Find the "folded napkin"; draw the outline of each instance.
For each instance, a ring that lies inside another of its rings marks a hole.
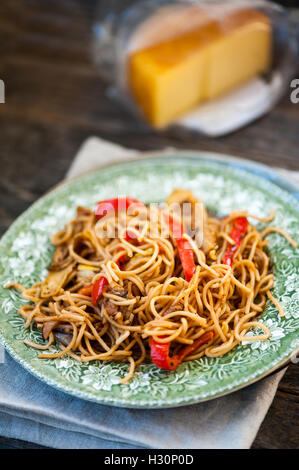
[[[0,436],[20,439],[55,448],[93,448],[116,449],[148,448],[165,449],[246,448],[250,447],[274,397],[278,384],[285,371],[281,371],[250,386],[226,396],[208,402],[178,408],[155,410],[126,409],[97,404],[73,397],[48,386],[25,370],[6,353],[4,362],[0,366]],[[136,151],[123,148],[97,138],[89,138],[82,147],[67,174],[68,179],[84,172],[115,161],[136,156]],[[299,173],[289,172],[284,174],[295,183],[299,182]]]

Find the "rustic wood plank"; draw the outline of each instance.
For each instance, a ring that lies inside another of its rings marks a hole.
[[[13,439],[9,439],[1,437],[0,438],[0,449],[47,449],[48,447],[41,446],[36,444],[25,441]]]
[[[260,428],[252,447],[256,449],[260,448],[275,449],[298,449],[299,422],[298,421],[298,405],[299,401],[298,388],[298,382],[299,374],[297,365],[292,364],[288,369],[284,377],[279,386],[273,402],[269,411],[265,419]]]

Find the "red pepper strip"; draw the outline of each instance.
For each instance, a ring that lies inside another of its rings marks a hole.
[[[235,245],[233,245],[229,244],[223,258],[223,264],[227,264],[227,265],[231,266],[236,251],[240,245],[241,241],[245,234],[248,227],[248,222],[247,218],[243,217],[240,217],[235,219],[233,228],[231,232],[230,237],[235,241]]]
[[[192,248],[190,244],[183,236],[184,230],[182,225],[179,221],[174,220],[172,216],[169,216],[169,225],[172,232],[176,241],[177,246],[180,258],[185,275],[186,280],[189,282],[192,278],[195,272],[196,267],[195,265],[193,252]]]
[[[200,337],[191,345],[185,347],[177,354],[171,357],[169,355],[170,342],[164,343],[159,343],[152,338],[150,342],[151,350],[151,355],[152,361],[157,367],[168,370],[175,370],[182,362],[184,358],[190,355],[198,350],[200,346],[212,340],[215,334],[213,330],[205,333]]]
[[[132,198],[115,198],[98,202],[95,213],[95,216],[99,219],[111,211],[117,212],[119,209],[123,209],[128,210],[128,208],[136,204],[143,205],[140,201]],[[104,277],[100,277],[93,285],[91,295],[93,304],[96,305],[99,299],[102,295],[104,288],[108,283],[107,279]],[[128,241],[137,239],[134,233],[126,232],[126,240]],[[123,255],[115,262],[120,266],[125,260],[125,255]]]
[[[123,265],[126,259],[126,254],[123,255],[122,255],[116,260],[116,264],[120,267]],[[121,247],[119,247],[118,251],[123,251],[123,248]]]
[[[113,211],[117,212],[119,209],[123,209],[128,210],[132,206],[137,204],[140,205],[145,205],[134,198],[127,198],[116,198],[102,201],[98,202],[95,213],[95,216],[99,219],[106,215],[108,212]],[[104,288],[108,283],[107,279],[104,277],[100,277],[94,284],[92,290],[92,302],[96,305],[103,292]],[[137,238],[134,233],[126,232],[126,241],[136,240]],[[120,266],[125,260],[125,255],[123,255],[115,262]]]
[[[181,362],[182,362],[184,358],[191,355],[191,354],[196,352],[199,348],[201,346],[206,343],[207,343],[213,339],[216,333],[212,330],[205,333],[200,337],[196,340],[194,342],[192,345],[188,345],[181,350],[178,354],[178,356]]]
[[[102,295],[104,288],[108,283],[107,279],[105,277],[101,277],[94,283],[92,291],[92,301],[95,306]],[[125,255],[122,255],[116,262],[116,263],[120,268],[120,266],[125,260]]]
[[[103,293],[104,286],[105,287],[106,286],[108,282],[106,278],[104,277],[100,277],[95,283],[81,288],[78,292],[78,294],[84,295],[92,297],[92,301],[95,305]],[[125,260],[125,255],[123,255],[115,262],[120,266]]]
[[[196,269],[194,259],[193,251],[191,246],[187,240],[183,239],[178,239],[180,240],[176,240],[177,245],[179,254],[185,275],[186,280],[189,282],[192,278],[194,274]]]
[[[92,295],[93,284],[91,284],[86,286],[85,286],[79,289],[79,291],[77,293],[81,295],[90,296]]]
[[[127,231],[125,236],[125,240],[133,242],[133,241],[137,241],[137,237],[134,232],[129,232]],[[119,265],[117,266],[122,266],[120,265],[124,264],[126,257],[126,255],[123,255],[115,262]],[[122,251],[122,247],[121,248],[120,246],[119,251]]]
[[[125,236],[125,240],[129,242],[136,241],[137,241],[137,236],[134,232],[130,231],[127,231]]]
[[[104,277],[100,277],[94,284],[92,287],[92,301],[94,305],[96,305],[103,292],[104,288],[108,283],[107,279]],[[116,262],[116,263],[119,267],[124,263],[126,256],[127,255],[122,255]]]
[[[127,197],[125,198],[115,198],[102,201],[98,202],[95,212],[95,216],[99,219],[106,215],[108,212],[113,211],[116,213],[121,209],[127,210],[131,207],[135,205],[145,205],[136,199]],[[132,232],[126,232],[126,237],[124,238],[128,241],[132,241],[137,239],[136,235]],[[120,257],[117,263],[122,264],[125,260],[125,255]]]
[[[103,292],[104,288],[108,283],[108,281],[105,277],[101,277],[93,284],[92,295],[92,302],[95,306],[96,305]]]
[[[117,198],[109,199],[98,202],[96,208],[95,212],[95,216],[99,219],[106,215],[108,213],[112,211],[116,213],[121,209],[126,210],[130,207],[136,205],[144,205],[141,202],[133,198],[126,197],[124,198]]]
[[[122,255],[116,262],[120,268],[124,263],[125,263],[126,255]]]
[[[94,284],[92,290],[92,301],[95,306],[102,295],[104,288],[108,283],[107,279],[104,277],[100,277]],[[122,255],[115,263],[119,266],[124,263],[126,256],[127,255]],[[137,239],[135,235],[135,234],[132,233],[132,231],[130,235],[127,231],[126,236],[126,240],[135,240]]]
[[[165,343],[161,343],[157,342],[154,338],[151,338],[150,342],[151,354],[151,358],[153,363],[158,367],[162,369],[170,370],[174,370],[177,366],[175,358],[169,356],[170,342]]]

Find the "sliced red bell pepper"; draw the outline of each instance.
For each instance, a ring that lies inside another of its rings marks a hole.
[[[161,343],[157,342],[154,338],[151,338],[150,342],[151,354],[151,358],[153,363],[158,367],[162,369],[171,370],[175,370],[178,365],[175,357],[169,357],[170,342],[165,343]]]
[[[89,296],[91,296],[93,304],[97,305],[97,302],[102,295],[104,287],[109,283],[105,277],[101,277],[93,284],[91,284],[80,289],[79,288],[78,294]],[[115,262],[120,266],[124,263],[125,259],[125,255],[123,255]]]
[[[120,198],[117,198],[109,199],[98,202],[96,208],[95,212],[95,216],[99,219],[106,215],[108,213],[112,211],[116,213],[120,210],[128,210],[130,206],[131,207],[135,205],[143,205],[141,206],[145,205],[136,199],[128,197],[124,197]]]
[[[120,210],[127,210],[131,207],[135,205],[144,205],[143,203],[133,198],[126,197],[124,198],[117,198],[109,199],[102,201],[98,202],[96,207],[95,214],[96,218],[100,219],[113,210],[116,214]],[[92,302],[96,305],[98,301],[102,295],[104,288],[108,283],[107,279],[105,277],[101,277],[93,284],[92,295]],[[131,232],[126,232],[126,241],[137,240],[135,234]],[[119,266],[124,263],[125,259],[125,255],[122,255],[116,262]]]
[[[227,264],[227,265],[231,266],[236,251],[240,245],[242,239],[245,235],[249,224],[247,218],[243,217],[240,217],[235,219],[233,228],[231,232],[230,237],[231,238],[235,241],[234,245],[229,244],[223,258],[223,264]]]
[[[100,277],[94,284],[92,290],[92,301],[95,306],[102,295],[104,288],[108,283],[107,279],[104,277]],[[133,232],[127,232],[126,235],[125,239],[128,241],[132,241],[137,240],[137,238]],[[125,262],[126,256],[127,255],[121,255],[119,259],[115,262],[119,267]]]
[[[92,302],[95,306],[97,303],[97,302],[102,295],[104,288],[108,283],[107,279],[105,277],[101,277],[93,284],[92,295]]]
[[[91,284],[86,286],[85,286],[79,289],[79,291],[77,293],[81,295],[90,296],[92,295],[93,284]]]
[[[184,229],[181,223],[173,218],[173,217],[169,215],[168,218],[170,230],[171,230],[174,236],[177,245],[179,256],[181,261],[185,276],[186,280],[189,282],[192,278],[195,272],[196,266],[195,266],[193,250],[189,242],[183,237]]]
[[[200,337],[191,345],[185,347],[178,353],[172,356],[169,355],[170,342],[164,343],[160,343],[151,338],[150,342],[151,350],[151,354],[152,362],[158,367],[167,370],[174,370],[181,364],[185,357],[189,356],[193,353],[197,351],[203,344],[207,343],[213,339],[215,334],[213,330],[205,333]]]
[[[126,255],[121,255],[117,261],[116,262],[120,268],[125,262],[126,256]]]
[[[102,295],[104,288],[108,283],[107,279],[105,277],[101,277],[93,284],[92,289],[92,302],[96,305],[98,301]],[[119,259],[115,262],[120,267],[125,261],[126,255],[121,255]]]
[[[128,230],[126,231],[125,240],[129,242],[134,242],[132,241],[136,242],[137,240],[137,235],[133,232]]]
[[[134,232],[129,232],[127,231],[125,236],[125,240],[131,242],[135,242],[137,241],[137,237]],[[126,257],[126,255],[121,255],[119,259],[116,261],[116,265],[117,263],[119,267],[123,264],[124,264]],[[122,247],[121,248],[120,246],[119,251],[122,251]]]
[[[92,301],[95,306],[102,295],[104,288],[108,283],[107,279],[105,277],[101,277],[93,284],[92,295]],[[119,267],[124,263],[126,255],[122,255],[116,262],[116,263]]]

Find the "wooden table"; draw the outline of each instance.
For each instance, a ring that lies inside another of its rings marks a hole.
[[[247,158],[270,165],[299,170],[299,105],[292,104],[288,94],[271,113],[247,127],[226,137],[216,139],[169,130],[159,134],[151,131],[131,117],[126,111],[106,97],[105,88],[90,57],[90,42],[91,26],[94,20],[96,2],[79,0],[1,0],[0,9],[0,77],[6,83],[6,103],[0,105],[0,234],[4,232],[16,217],[20,214],[35,200],[63,178],[80,144],[90,135],[95,135],[129,147],[144,150],[158,149],[168,146],[215,151]],[[253,444],[253,448],[298,448],[298,427],[296,432],[296,411],[298,413],[298,367],[292,363],[280,384],[275,399]],[[32,444],[0,437],[0,448],[27,448],[38,447]]]

